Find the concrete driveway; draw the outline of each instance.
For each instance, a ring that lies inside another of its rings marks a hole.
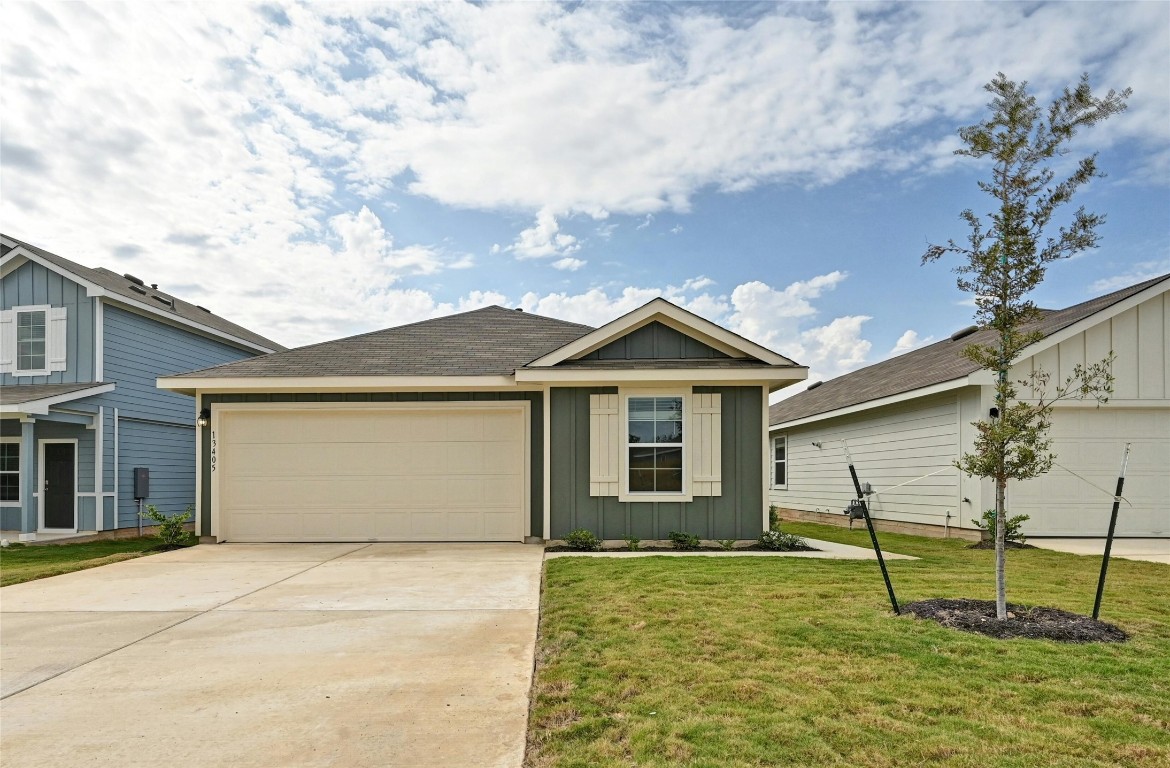
[[[519,766],[522,761],[538,612],[542,548],[517,544],[343,544],[227,545],[200,546],[0,589],[0,725],[4,766],[265,766]]]
[[[1170,538],[1119,538],[1114,540],[1111,550],[1111,557],[1145,561],[1166,564],[1170,564]],[[1027,538],[1029,543],[1041,548],[1082,555],[1091,555],[1099,557],[1103,555],[1106,538]]]

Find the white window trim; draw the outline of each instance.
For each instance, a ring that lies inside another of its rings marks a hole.
[[[769,486],[774,490],[787,490],[790,477],[789,464],[789,453],[787,450],[787,434],[773,435],[769,443],[769,458],[771,485]],[[783,440],[785,444],[785,483],[779,485],[776,481],[776,467],[777,461],[775,457],[776,443],[779,440]]]
[[[620,483],[619,488],[619,502],[693,502],[693,493],[690,471],[689,449],[691,440],[689,416],[691,393],[690,387],[684,388],[657,387],[644,389],[619,388],[619,422],[626,437],[620,441],[622,448],[619,458]],[[683,433],[682,450],[682,492],[630,492],[629,487],[629,449],[631,445],[628,440],[629,413],[628,404],[631,397],[681,397]]]
[[[16,472],[18,480],[18,485],[17,490],[18,496],[16,500],[8,501],[0,501],[0,506],[5,507],[21,507],[23,501],[24,479],[22,469],[24,462],[24,457],[21,455]],[[0,443],[13,443],[21,446],[22,438],[16,436],[10,437],[0,437]]]
[[[21,378],[28,377],[46,376],[50,375],[49,364],[52,331],[51,322],[51,305],[27,305],[12,307],[14,328],[15,332],[19,335],[19,314],[31,312],[43,312],[45,319],[45,334],[44,367],[40,369],[20,369],[19,345],[13,352],[13,367],[12,376]]]

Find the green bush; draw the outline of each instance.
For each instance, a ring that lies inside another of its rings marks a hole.
[[[578,529],[571,532],[565,536],[565,543],[570,549],[581,551],[598,551],[601,547],[601,542],[599,538],[590,531],[586,529]]]
[[[803,538],[796,535],[782,532],[778,530],[770,530],[761,534],[757,541],[762,548],[773,551],[801,551],[811,549]]]
[[[623,540],[625,540],[626,546],[629,551],[639,551],[641,539],[634,537],[627,537]]]
[[[168,515],[160,511],[153,505],[147,505],[141,516],[153,522],[158,527],[157,536],[164,547],[175,547],[188,546],[194,543],[194,534],[183,527],[193,516],[193,507],[189,506],[183,513]]]
[[[723,550],[728,551],[733,551],[736,540],[734,539],[720,539],[716,540]]]
[[[771,504],[769,507],[769,526],[770,530],[778,530],[780,521],[779,514],[779,509],[777,505]]]
[[[1031,518],[1027,515],[1018,515],[1010,518],[1005,515],[1005,542],[1022,544],[1026,543],[1026,537],[1022,530],[1022,525]],[[991,540],[994,540],[996,515],[996,510],[992,508],[984,511],[982,519],[971,519],[972,524],[989,535]]]
[[[671,542],[674,549],[682,551],[691,551],[698,550],[700,546],[700,540],[698,536],[684,532],[679,532],[673,531],[669,533],[668,537]]]

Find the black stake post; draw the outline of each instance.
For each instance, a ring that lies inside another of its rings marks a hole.
[[[1092,616],[1094,620],[1098,620],[1110,557],[1111,549],[1114,538],[1116,525],[1123,489],[1126,470],[1131,444],[1126,442],[1121,470],[1118,479],[1112,507],[1106,543],[1095,598]]]
[[[849,470],[873,546],[882,574],[891,604],[895,614],[900,614],[900,610],[884,559],[868,509],[864,496],[847,444],[842,440],[845,452]]]

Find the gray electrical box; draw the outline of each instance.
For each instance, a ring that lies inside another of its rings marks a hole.
[[[134,497],[136,500],[149,498],[149,468],[145,467],[135,467],[133,470],[133,477]]]

